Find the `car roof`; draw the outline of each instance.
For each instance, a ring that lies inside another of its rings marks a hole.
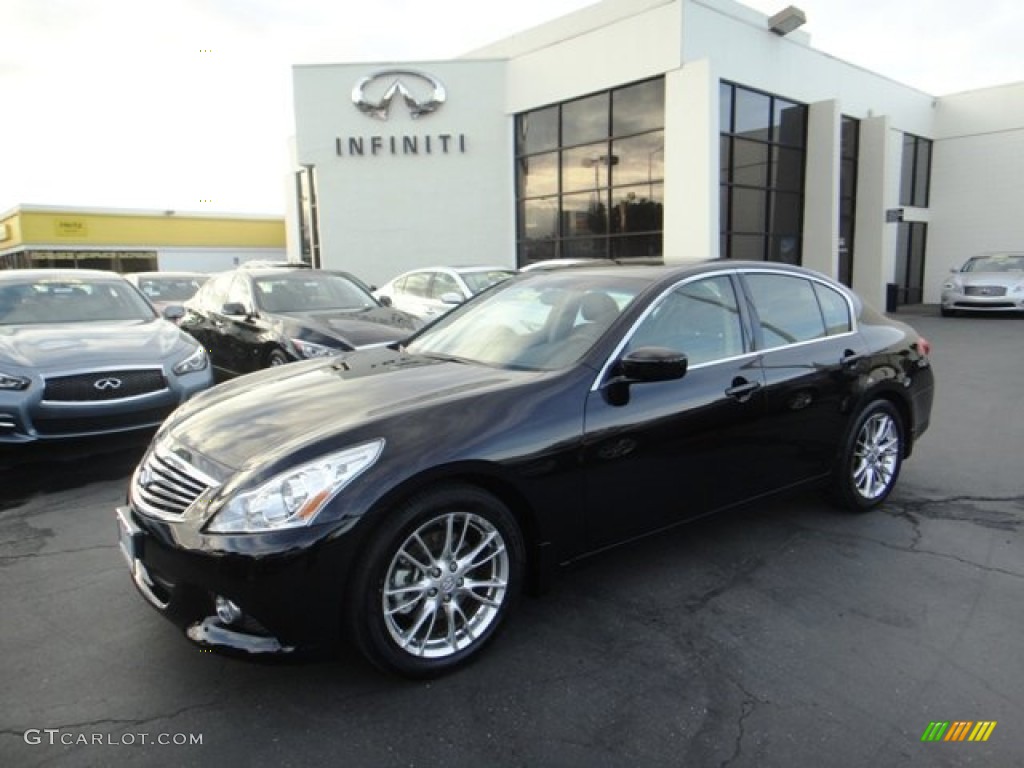
[[[143,272],[135,272],[122,275],[130,279],[137,278],[142,278],[151,279],[164,277],[173,278],[208,277],[209,273],[194,271],[147,271]]]
[[[124,278],[116,272],[104,270],[80,269],[71,268],[65,269],[44,269],[22,269],[0,270],[0,281],[11,282],[18,280],[37,280],[46,278],[63,280],[82,279],[109,279],[120,280]]]

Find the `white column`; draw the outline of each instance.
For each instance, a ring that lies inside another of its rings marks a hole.
[[[888,245],[891,239],[887,227],[896,228],[896,224],[886,225],[886,209],[892,207],[896,197],[891,197],[889,180],[891,163],[889,118],[885,115],[861,120],[860,127],[853,263],[853,289],[867,302],[880,310],[885,309],[885,285],[892,281],[895,266],[893,249]]]
[[[829,100],[810,104],[808,112],[808,120],[802,261],[802,265],[835,278],[838,274],[839,220],[839,184],[841,143],[841,116],[838,101]]]
[[[683,68],[666,73],[665,137],[664,261],[667,265],[691,259],[719,256],[719,204],[718,83],[707,60],[687,63]]]

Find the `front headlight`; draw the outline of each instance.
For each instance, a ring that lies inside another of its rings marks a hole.
[[[344,350],[294,338],[290,340],[302,357],[308,359],[325,357],[339,354]]]
[[[952,281],[946,281],[942,286],[942,290],[956,290],[958,287],[956,283]]]
[[[274,477],[255,489],[234,496],[215,513],[207,529],[211,533],[255,533],[307,526],[312,522],[327,503],[356,477],[375,463],[383,448],[385,440],[380,439],[324,456]]]
[[[30,383],[30,379],[23,377],[10,375],[0,372],[0,390],[17,391],[26,389]]]
[[[181,375],[202,370],[206,368],[208,363],[208,358],[205,350],[202,346],[198,346],[190,355],[173,367],[173,371],[177,374]]]

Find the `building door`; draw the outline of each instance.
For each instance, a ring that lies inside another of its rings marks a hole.
[[[895,281],[899,287],[899,304],[914,304],[922,302],[925,265],[925,253],[927,233],[927,222],[900,222],[898,228]]]

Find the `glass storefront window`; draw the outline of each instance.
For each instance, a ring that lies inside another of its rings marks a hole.
[[[607,142],[603,142],[562,151],[562,188],[565,193],[588,189],[593,190],[608,187],[610,163],[616,160],[610,155]]]
[[[548,153],[519,158],[518,163],[518,182],[521,197],[534,197],[557,194],[558,190],[558,153],[553,151]]]
[[[624,136],[659,129],[664,126],[664,82],[658,79],[618,89],[612,92],[612,136]]]
[[[521,265],[542,259],[584,255],[607,259],[612,252],[622,255],[660,256],[663,221],[664,141],[664,79],[659,77],[521,114],[516,117],[516,171],[518,258]],[[632,233],[644,233],[642,238],[614,247],[611,241],[632,238]]]
[[[609,137],[609,94],[605,92],[562,104],[562,146],[573,146]]]
[[[557,148],[559,144],[558,131],[559,120],[558,107],[554,106],[518,115],[517,119],[516,146],[517,155],[523,155]]]
[[[806,106],[783,98],[721,81],[719,93],[720,143],[720,228],[722,247],[721,256],[729,258],[766,259],[801,263],[801,224],[806,155]]]
[[[611,183],[616,186],[634,183],[661,181],[664,177],[664,131],[656,131],[624,139],[619,139],[612,142],[612,154]]]

